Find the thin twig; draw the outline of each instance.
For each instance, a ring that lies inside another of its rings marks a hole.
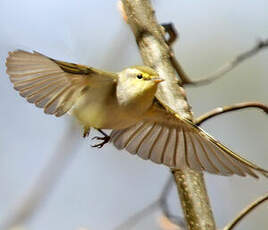
[[[266,193],[266,194],[259,198],[255,201],[253,202],[247,207],[239,213],[239,214],[233,221],[223,228],[223,230],[232,230],[237,224],[241,222],[241,220],[254,210],[256,208],[263,203],[268,200],[268,193]]]
[[[65,132],[62,138],[58,144],[52,156],[49,160],[47,164],[36,179],[30,189],[26,191],[25,195],[20,198],[18,202],[15,202],[15,205],[8,214],[6,218],[2,219],[0,226],[0,230],[5,230],[23,224],[26,220],[29,221],[40,205],[45,199],[51,191],[60,176],[66,168],[72,157],[78,148],[80,141],[73,123],[68,125],[69,126]]]
[[[182,85],[188,85],[197,86],[209,84],[216,80],[220,78],[224,75],[232,70],[244,61],[254,56],[262,50],[263,50],[268,47],[268,39],[264,39],[266,40],[259,40],[256,45],[252,48],[234,58],[233,59],[222,66],[214,72],[206,76],[202,77],[198,80],[191,80],[190,78],[183,69],[176,59],[173,53],[171,55],[171,61],[178,74],[182,80]]]
[[[257,102],[243,102],[245,103],[240,103],[229,106],[225,106],[216,108],[200,116],[195,120],[195,124],[199,126],[200,125],[207,120],[218,115],[220,115],[224,113],[238,110],[248,108],[258,108],[262,110],[266,113],[268,113],[268,106],[264,104]]]

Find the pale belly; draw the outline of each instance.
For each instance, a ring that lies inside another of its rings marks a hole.
[[[120,108],[103,106],[97,103],[90,103],[85,106],[75,111],[74,115],[78,119],[81,124],[88,127],[92,127],[100,129],[121,129],[126,128],[134,124],[140,120],[137,116],[136,118],[123,111],[120,111]]]
[[[106,92],[105,94],[103,90],[97,90],[93,93],[91,89],[90,95],[84,95],[73,109],[72,115],[74,115],[83,126],[87,127],[91,127],[101,129],[121,129],[126,128],[136,123],[141,120],[141,115],[129,112],[128,110],[124,108],[119,106],[116,98],[111,90]],[[90,96],[94,94],[94,98]]]

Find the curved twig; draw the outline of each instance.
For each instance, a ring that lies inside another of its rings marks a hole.
[[[223,228],[223,230],[232,230],[237,224],[241,222],[241,220],[245,217],[256,208],[263,203],[268,200],[268,193],[266,193],[266,194],[259,198],[239,213],[239,214],[233,221]]]
[[[264,39],[266,40],[259,40],[256,45],[252,48],[242,53],[225,64],[218,69],[214,72],[204,77],[202,77],[198,80],[191,80],[190,78],[183,69],[174,56],[174,54],[172,54],[171,59],[172,63],[178,74],[182,80],[182,85],[197,86],[199,86],[209,84],[216,80],[220,78],[224,75],[232,70],[244,61],[254,56],[262,50],[266,48],[268,48],[268,39]]]
[[[225,106],[216,108],[200,116],[196,119],[195,120],[195,124],[199,126],[200,125],[207,120],[211,118],[224,113],[238,110],[248,108],[258,108],[262,110],[266,113],[268,114],[268,106],[264,104],[257,102],[243,102],[245,103],[240,103],[229,106]]]

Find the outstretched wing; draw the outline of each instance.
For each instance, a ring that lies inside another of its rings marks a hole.
[[[167,111],[155,103],[152,110],[150,110],[143,121],[126,129],[120,130],[114,130],[111,135],[111,140],[118,149],[125,149],[130,153],[139,155],[142,159],[149,159],[156,163],[164,164],[172,168],[178,169],[182,169],[186,167],[199,171],[207,171],[214,174],[229,175],[236,174],[242,176],[250,175],[254,177],[258,178],[257,171],[267,177],[268,171],[261,168],[236,154],[213,138],[200,128],[194,125],[191,121],[181,118],[171,110]]]
[[[14,88],[19,91],[20,95],[26,98],[28,102],[33,103],[38,107],[44,108],[44,113],[53,114],[57,116],[61,116],[71,109],[77,99],[91,87],[100,87],[105,82],[112,85],[116,79],[116,75],[111,74],[89,67],[81,65],[59,61],[45,56],[39,53],[35,52],[32,53],[20,50],[10,52],[6,61],[7,71],[11,81],[14,85]]]

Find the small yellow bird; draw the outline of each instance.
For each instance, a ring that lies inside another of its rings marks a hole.
[[[99,130],[105,136],[96,138],[104,141],[93,147],[101,147],[110,140],[118,149],[125,149],[132,154],[136,154],[144,159],[149,159],[154,162],[164,164],[171,168],[180,169],[187,167],[199,171],[207,171],[214,174],[229,175],[236,174],[242,176],[249,175],[258,178],[257,171],[267,177],[268,171],[261,168],[238,155],[233,152],[188,120],[178,115],[166,105],[162,104],[155,96],[158,85],[161,81],[157,72],[147,66],[134,66],[117,73],[105,72],[91,67],[59,61],[45,56],[37,52],[32,53],[20,50],[9,53],[6,64],[8,73],[15,89],[19,91],[20,95],[26,98],[28,102],[33,103],[38,107],[44,108],[44,113],[53,114],[58,117],[68,112],[75,116],[84,128],[84,136],[87,136],[91,127]],[[111,136],[106,135],[101,129],[113,129]]]

